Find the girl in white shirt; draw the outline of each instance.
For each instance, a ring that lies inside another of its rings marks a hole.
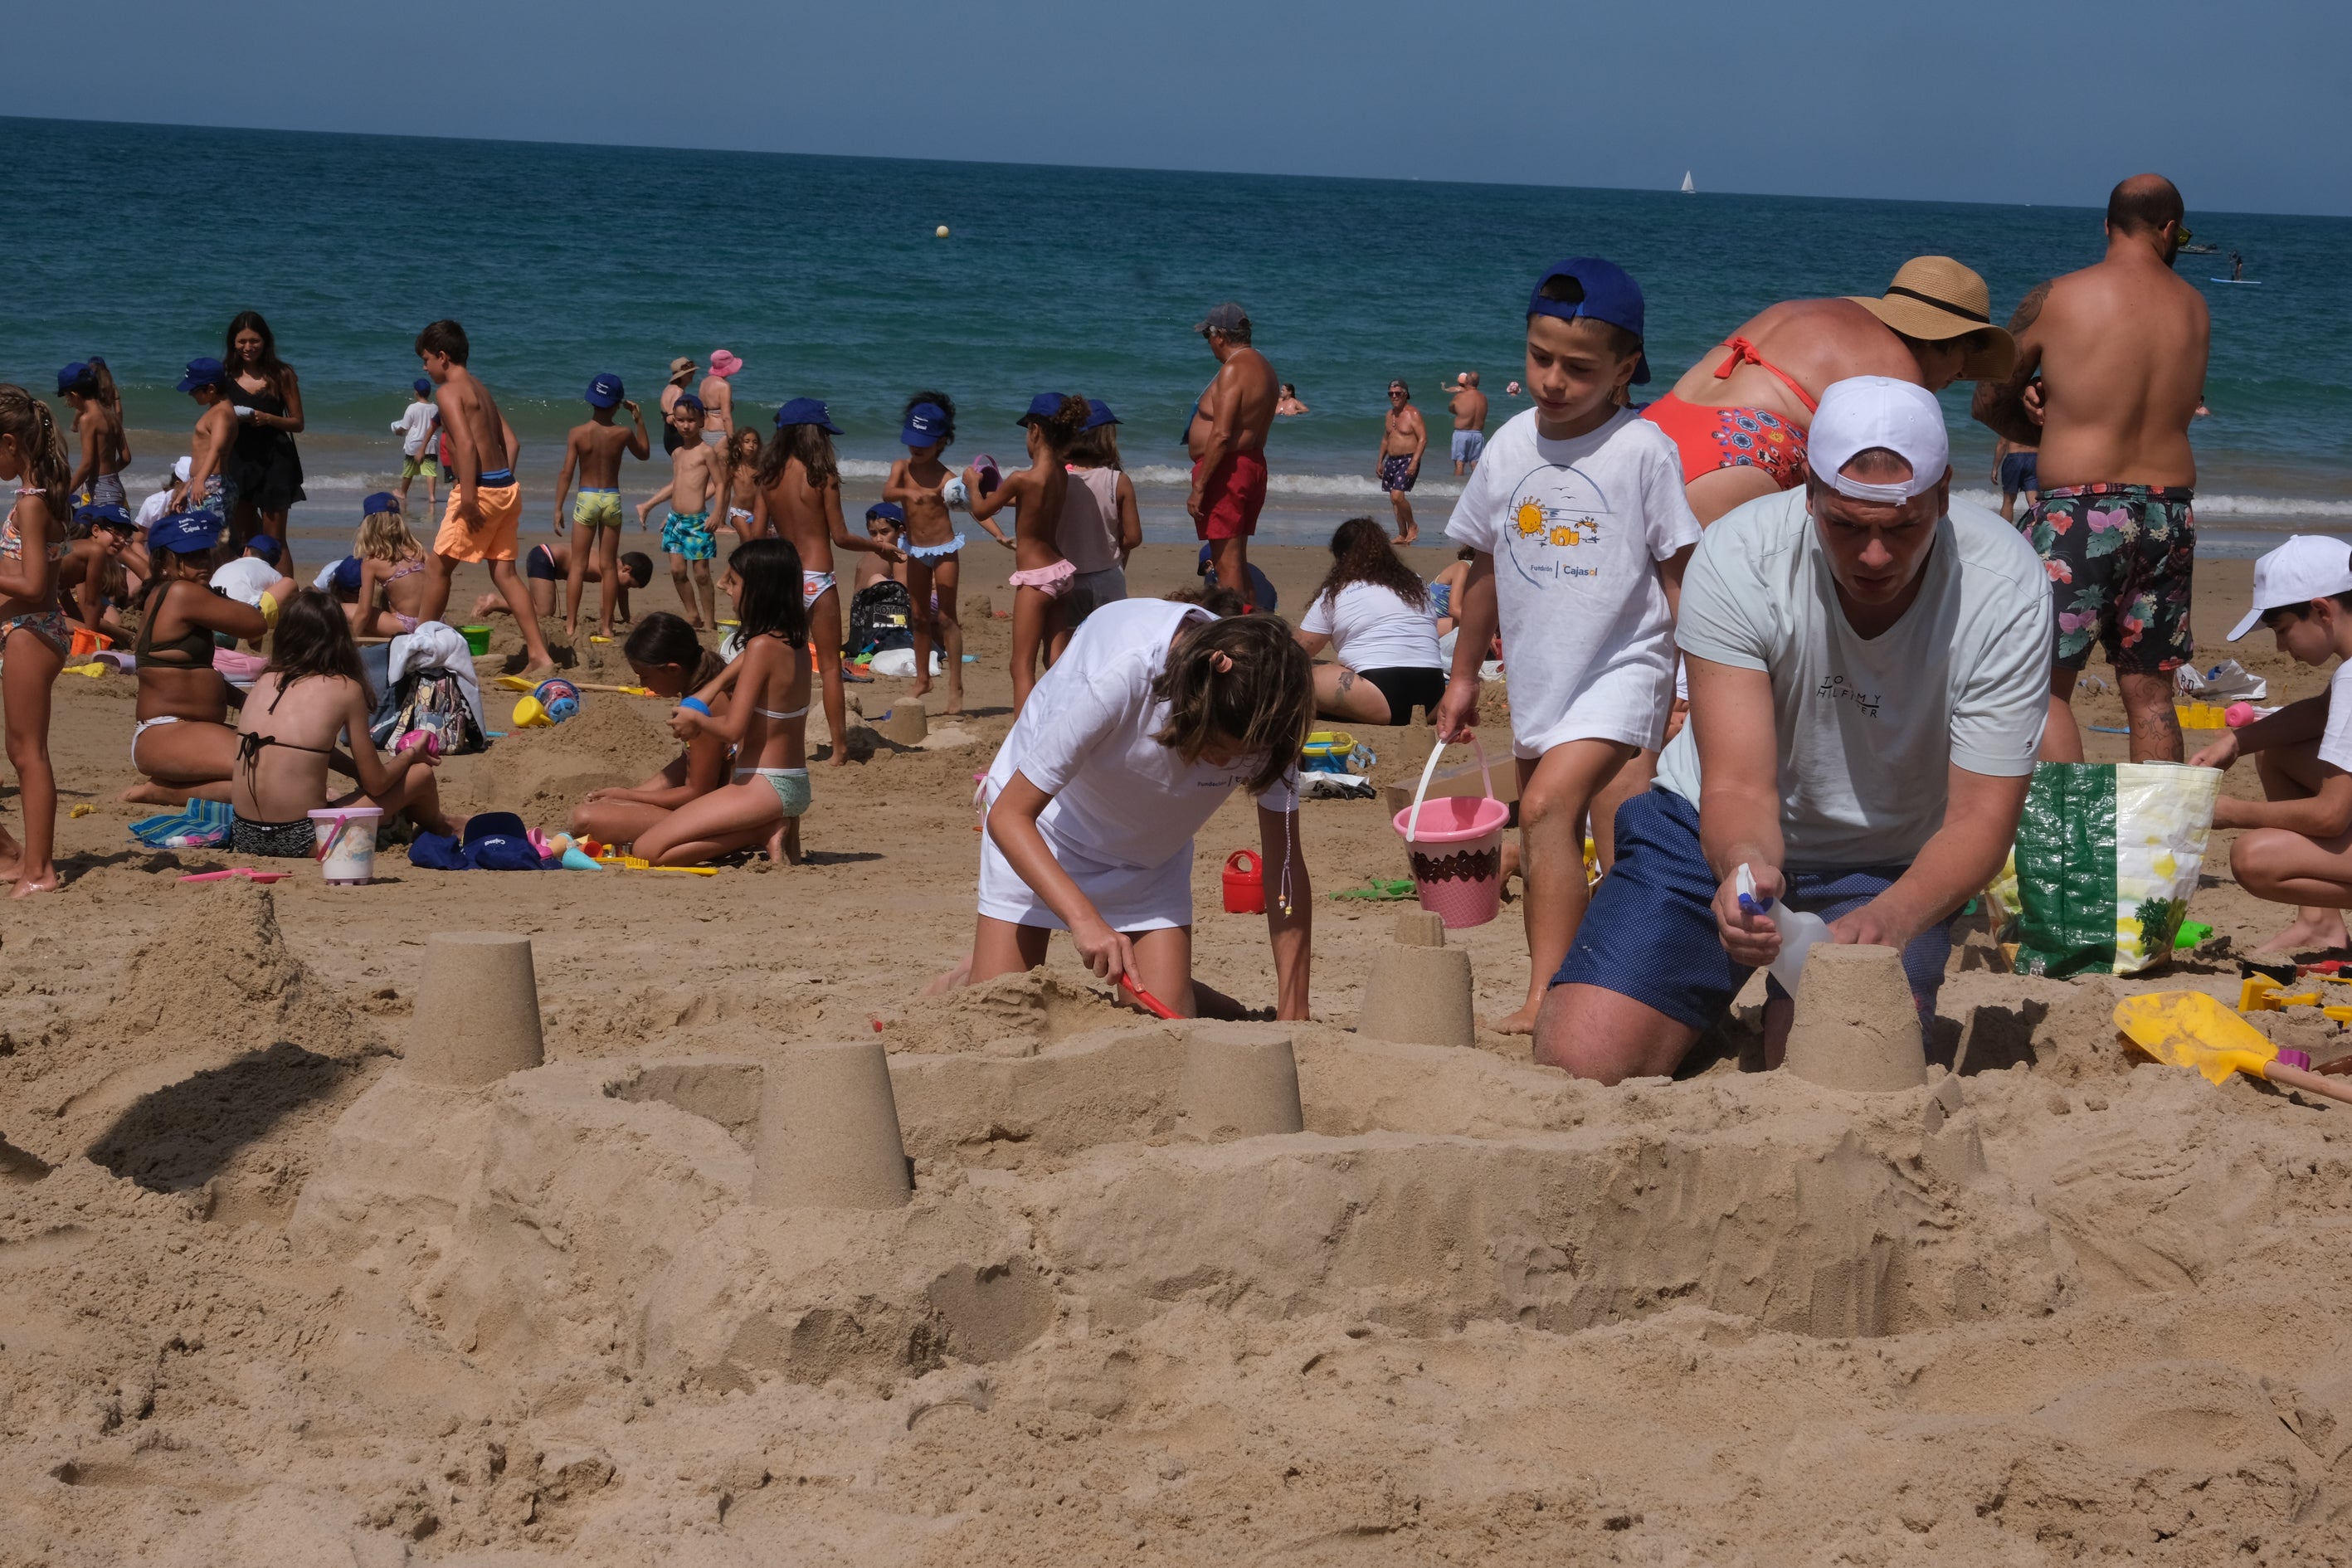
[[[986,814],[975,942],[970,962],[931,986],[937,992],[1041,966],[1052,931],[1066,929],[1087,965],[1107,981],[1128,975],[1181,1016],[1239,1016],[1239,1005],[1191,978],[1192,837],[1238,786],[1255,793],[1280,1019],[1307,1016],[1312,898],[1297,833],[1295,759],[1313,703],[1308,661],[1279,621],[1266,616],[1218,620],[1198,606],[1160,600],[1130,600],[1100,606],[1074,637],[1068,656],[1046,671],[988,771],[980,796]]]
[[[1367,516],[1343,521],[1329,542],[1336,563],[1309,602],[1294,636],[1310,657],[1330,647],[1337,662],[1318,665],[1313,670],[1318,716],[1380,725],[1410,725],[1415,706],[1433,712],[1444,693],[1446,676],[1426,586],[1395,552],[1381,528]]]

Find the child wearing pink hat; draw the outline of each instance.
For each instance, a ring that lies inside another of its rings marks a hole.
[[[730,379],[742,368],[743,361],[730,350],[714,349],[709,356],[709,372],[701,384],[699,395],[705,412],[704,440],[709,444],[722,445],[730,437],[734,427],[732,416],[732,391]]]

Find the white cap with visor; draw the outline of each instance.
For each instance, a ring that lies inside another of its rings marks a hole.
[[[1935,489],[1945,478],[1949,467],[1948,437],[1941,408],[1933,394],[1918,385],[1881,375],[1850,377],[1832,384],[1822,394],[1808,435],[1809,462],[1812,473],[1825,485],[1852,499],[1899,505]],[[1890,449],[1909,463],[1912,472],[1907,480],[1872,483],[1839,472],[1858,454],[1874,448]]]
[[[2229,634],[2229,642],[2243,638],[2272,610],[2305,605],[2312,601],[2352,592],[2352,547],[2340,539],[2325,536],[2293,536],[2284,544],[2260,557],[2253,569],[2253,607]]]

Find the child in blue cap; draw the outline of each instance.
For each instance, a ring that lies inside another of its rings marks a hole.
[[[432,381],[420,375],[412,384],[413,401],[391,425],[393,430],[401,433],[404,457],[397,493],[404,510],[412,481],[421,473],[427,480],[427,513],[437,510],[436,487],[441,469],[432,449],[432,438],[439,420]]]
[[[925,390],[913,394],[903,409],[901,442],[908,455],[894,463],[883,490],[885,500],[904,509],[902,543],[907,558],[907,585],[914,606],[915,696],[929,691],[934,629],[948,690],[944,715],[961,714],[964,700],[961,667],[963,635],[958,613],[960,554],[967,541],[955,526],[942,491],[954,476],[940,459],[955,437],[954,404],[943,391]],[[936,612],[920,613],[936,601]]]
[[[1446,536],[1475,552],[1455,607],[1460,627],[1448,689],[1435,715],[1441,740],[1467,739],[1476,721],[1482,662],[1498,626],[1510,681],[1513,752],[1519,777],[1520,847],[1531,970],[1525,1006],[1495,1026],[1503,1032],[1529,1034],[1552,978],[1567,956],[1588,901],[1581,830],[1588,815],[1602,868],[1614,857],[1611,809],[1630,774],[1644,784],[1664,742],[1676,666],[1671,634],[1683,571],[1699,537],[1672,439],[1628,408],[1628,385],[1647,383],[1642,290],[1630,276],[1605,259],[1569,257],[1538,278],[1526,309],[1526,380],[1534,405],[1512,418],[1492,438],[1449,519]]]

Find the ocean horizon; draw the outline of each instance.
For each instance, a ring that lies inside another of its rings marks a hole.
[[[1475,368],[1500,421],[1512,415],[1527,286],[1561,254],[1609,255],[1644,284],[1655,393],[1756,309],[1784,297],[1876,292],[1910,255],[1951,254],[1986,276],[2000,320],[2033,283],[2098,258],[2098,209],[1708,194],[1588,188],[977,163],[6,119],[18,155],[0,169],[0,205],[16,216],[16,284],[0,348],[0,376],[47,395],[59,363],[102,354],[121,384],[133,439],[132,489],[150,488],[185,445],[194,408],[172,388],[187,359],[216,353],[232,314],[260,310],[301,379],[309,428],[300,439],[310,497],[294,513],[299,536],[347,537],[362,495],[394,478],[417,328],[455,315],[524,445],[527,528],[542,529],[554,468],[589,377],[611,370],[650,405],[675,354],[740,353],[739,416],[764,421],[787,397],[821,396],[832,406],[852,500],[863,506],[896,454],[898,408],[919,387],[947,390],[960,411],[955,457],[1020,452],[1013,419],[1036,390],[1075,391],[1112,404],[1151,538],[1183,539],[1181,420],[1215,365],[1190,327],[1210,305],[1230,297],[1250,310],[1259,345],[1314,412],[1275,429],[1267,538],[1318,543],[1339,516],[1387,510],[1370,473],[1390,378],[1408,380],[1433,430],[1416,502],[1425,538],[1438,531],[1454,494],[1439,382]],[[2352,521],[2352,219],[2203,212],[2189,222],[2223,254],[2179,258],[2214,306],[2209,417],[2196,426],[2203,540],[2218,552],[2255,549],[2283,531]],[[1968,417],[1965,384],[1944,395],[1959,492],[1988,500],[1992,436]],[[633,500],[667,480],[660,462],[624,469]],[[2210,283],[2238,249],[2257,288]]]

